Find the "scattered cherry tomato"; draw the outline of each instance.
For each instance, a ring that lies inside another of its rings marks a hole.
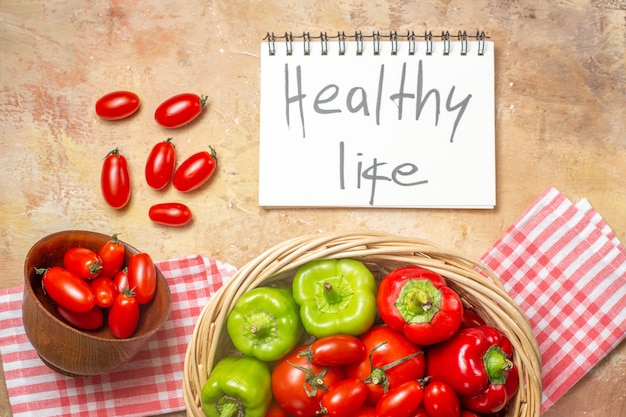
[[[146,252],[142,253],[138,253],[131,256],[128,263],[128,283],[131,290],[135,293],[135,298],[138,304],[145,304],[153,299],[156,289],[157,283],[156,268],[150,256]]]
[[[120,270],[124,262],[125,256],[125,249],[123,244],[118,239],[116,234],[114,234],[109,241],[102,245],[97,254],[100,258],[102,265],[99,275],[113,278]]]
[[[342,334],[337,334],[318,339],[313,342],[310,347],[300,354],[306,356],[314,363],[318,365],[327,366],[347,365],[362,359],[366,353],[366,349],[364,344],[361,340],[354,336]]]
[[[47,269],[36,269],[37,273],[43,274],[42,285],[47,295],[58,304],[67,309],[74,312],[81,313],[87,312],[93,308],[95,304],[95,298],[88,284],[82,279],[72,272],[62,267],[54,266]]]
[[[102,310],[98,306],[94,306],[91,310],[83,313],[77,313],[67,309],[56,303],[57,312],[62,319],[73,327],[84,330],[94,330],[100,328],[104,322],[104,316]]]
[[[67,250],[64,254],[63,263],[65,268],[78,276],[78,277],[89,280],[97,277],[102,267],[102,260],[97,254],[88,248],[80,247],[74,247]]]
[[[140,99],[136,94],[128,91],[115,91],[105,95],[96,101],[95,108],[96,114],[101,118],[107,120],[119,120],[130,116],[138,110],[140,106]]]
[[[459,417],[461,412],[459,399],[454,389],[444,382],[440,381],[434,381],[425,386],[423,405],[425,410],[429,417]]]
[[[171,226],[184,226],[192,220],[192,214],[190,209],[182,203],[171,202],[169,203],[161,203],[151,206],[149,210],[149,216],[152,221],[156,223]]]
[[[186,125],[198,117],[201,113],[206,103],[208,97],[189,93],[183,93],[169,98],[160,104],[155,111],[155,119],[158,124],[167,128],[176,128]]]
[[[113,280],[117,293],[120,293],[124,291],[124,289],[129,288],[128,277],[128,273],[127,275],[128,270],[127,267],[118,272],[113,279]]]
[[[217,162],[217,157],[215,149],[210,146],[210,152],[202,151],[192,155],[184,161],[175,171],[173,179],[173,185],[178,191],[185,192],[191,191],[206,183],[213,174],[216,168]]]
[[[272,389],[275,401],[287,412],[297,417],[315,417],[321,408],[320,402],[325,392],[335,384],[344,379],[344,372],[343,367],[325,367],[313,364],[305,357],[297,355],[307,346],[301,346],[280,360],[272,371]]]
[[[421,384],[418,380],[409,380],[391,389],[383,394],[376,406],[376,413],[377,417],[412,417],[415,412],[418,408],[422,401],[424,394]]]
[[[91,289],[94,294],[95,300],[96,305],[103,308],[107,308],[112,305],[118,292],[114,283],[112,279],[104,276],[100,276],[92,280],[89,285]]]
[[[361,408],[364,404],[368,395],[368,388],[362,380],[357,378],[353,378],[343,380],[333,385],[323,396],[321,400],[322,409],[321,414],[330,417],[345,417]]]
[[[145,176],[147,184],[151,187],[157,190],[160,190],[167,186],[171,180],[174,172],[176,160],[175,146],[171,143],[172,138],[168,138],[167,140],[157,143],[152,149],[148,157],[145,168]]]
[[[135,332],[139,319],[139,306],[133,292],[127,289],[125,291],[117,295],[114,302],[109,311],[108,318],[108,326],[112,333],[117,338],[128,338]]]
[[[108,153],[103,163],[101,175],[101,191],[106,202],[112,207],[116,209],[123,208],[129,202],[131,194],[130,177],[126,159],[117,148]]]

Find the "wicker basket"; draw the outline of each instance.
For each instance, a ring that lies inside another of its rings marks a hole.
[[[183,392],[188,416],[203,416],[200,398],[201,389],[214,363],[234,350],[224,326],[227,316],[240,296],[247,291],[268,282],[291,279],[298,267],[312,260],[352,258],[364,262],[379,279],[392,270],[402,266],[413,264],[428,268],[446,277],[450,286],[458,292],[466,305],[477,311],[487,323],[498,327],[509,337],[516,351],[514,360],[520,371],[520,386],[517,396],[510,402],[506,417],[538,417],[540,413],[541,393],[541,363],[538,345],[525,315],[505,291],[501,283],[490,270],[478,263],[425,241],[376,232],[352,232],[347,234],[329,233],[299,237],[284,242],[266,251],[245,265],[213,296],[200,314],[186,352],[184,367]]]

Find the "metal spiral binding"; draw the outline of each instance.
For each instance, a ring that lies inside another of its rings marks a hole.
[[[317,41],[321,43],[321,55],[328,55],[328,41],[337,41],[339,46],[339,55],[346,55],[346,40],[356,41],[356,55],[362,55],[364,51],[364,45],[367,40],[372,42],[374,55],[380,55],[380,43],[382,38],[391,41],[391,55],[398,55],[398,42],[403,39],[409,42],[409,55],[416,55],[416,42],[420,40],[424,41],[426,46],[426,55],[433,55],[433,43],[436,38],[443,42],[443,56],[450,55],[450,44],[452,37],[449,31],[442,31],[441,35],[435,35],[430,31],[425,31],[423,35],[416,35],[414,31],[409,31],[405,34],[398,34],[395,30],[384,36],[378,31],[374,31],[370,34],[364,34],[360,31],[356,31],[353,35],[348,35],[344,32],[339,32],[335,35],[330,35],[326,32],[322,32],[318,35],[312,35],[308,32],[304,32],[300,35],[295,35],[291,32],[286,32],[280,36],[270,32],[262,39],[267,42],[269,55],[276,55],[276,41],[284,41],[287,55],[293,55],[294,40],[302,43],[305,56],[311,54],[311,41]],[[461,48],[460,55],[464,56],[468,55],[468,43],[470,39],[478,41],[477,55],[484,56],[485,42],[489,38],[484,31],[477,31],[473,36],[464,31],[458,31],[456,39],[461,42]]]

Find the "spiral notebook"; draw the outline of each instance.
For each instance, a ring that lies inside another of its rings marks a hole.
[[[494,45],[483,32],[434,35],[428,32],[423,35],[390,33],[320,34],[314,36],[306,32],[301,35],[286,33],[279,36],[269,33],[261,44],[261,88],[259,176],[259,205],[268,208],[281,207],[494,208],[495,202]]]

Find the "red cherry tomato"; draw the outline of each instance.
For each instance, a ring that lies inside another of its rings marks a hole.
[[[339,382],[332,386],[328,390],[323,396],[321,401],[322,409],[322,415],[330,417],[345,417],[361,408],[364,404],[368,395],[368,388],[362,380],[357,378],[351,378]]]
[[[160,104],[155,111],[155,119],[158,124],[167,128],[175,128],[183,126],[189,123],[198,117],[201,113],[206,103],[208,97],[189,93],[184,93],[169,98]]]
[[[463,317],[461,325],[461,328],[477,327],[486,324],[484,320],[475,312],[472,310],[464,309],[463,313]]]
[[[152,149],[148,157],[145,169],[145,177],[148,185],[156,190],[160,190],[167,186],[172,178],[174,172],[176,160],[175,148],[171,141],[172,137],[166,140],[156,144]]]
[[[139,319],[139,306],[133,292],[127,289],[127,290],[117,295],[114,302],[109,311],[108,318],[108,326],[112,333],[117,338],[128,338],[133,334],[136,329]]]
[[[62,267],[55,266],[48,269],[37,269],[37,273],[43,273],[42,285],[47,295],[58,304],[67,309],[74,312],[81,313],[87,312],[93,308],[95,304],[95,298],[88,284],[82,279],[75,274]]]
[[[461,412],[460,403],[457,395],[453,389],[447,383],[440,381],[432,381],[424,388],[424,398],[423,406],[429,417],[459,417]]]
[[[108,241],[98,250],[97,254],[100,258],[102,263],[102,268],[99,274],[101,276],[112,278],[119,272],[123,264],[125,257],[125,249],[123,245],[118,239],[116,234],[113,234],[110,241]]]
[[[424,393],[419,381],[415,380],[410,380],[395,387],[383,394],[376,406],[376,413],[377,417],[411,417],[415,413],[422,401]]]
[[[85,279],[92,279],[98,276],[102,268],[102,260],[97,254],[88,248],[78,247],[74,247],[67,250],[64,255],[63,263],[65,268],[75,274],[79,277]]]
[[[96,278],[90,282],[90,288],[94,294],[95,300],[96,305],[103,308],[107,308],[112,305],[118,292],[112,279],[108,277],[102,276]]]
[[[170,203],[161,203],[151,206],[149,210],[149,216],[152,221],[159,224],[174,226],[182,226],[188,223],[192,220],[192,214],[190,209],[185,205],[181,203],[172,202]]]
[[[289,417],[288,413],[284,410],[274,401],[272,401],[269,408],[268,409],[265,414],[264,417]]]
[[[365,404],[355,412],[349,415],[348,417],[377,417],[376,413],[375,408],[369,405]]]
[[[130,177],[126,159],[117,148],[108,153],[103,163],[101,177],[101,191],[106,202],[112,207],[116,209],[124,208],[130,199],[131,192],[130,185]]]
[[[310,359],[313,363],[324,366],[329,366],[346,365],[362,359],[366,353],[366,348],[363,342],[356,337],[350,335],[340,334],[319,338],[311,344],[310,351]]]
[[[107,120],[116,120],[128,117],[135,113],[140,108],[140,99],[136,94],[128,91],[115,91],[105,95],[96,101],[95,108],[96,114],[101,118]]]
[[[312,364],[306,357],[297,355],[307,346],[301,346],[280,360],[272,372],[272,391],[276,402],[287,412],[296,417],[316,417],[321,408],[319,403],[326,391],[334,385],[344,379],[344,372],[343,367],[325,367]]]
[[[130,288],[135,294],[136,301],[140,304],[145,304],[152,300],[155,294],[157,282],[156,269],[150,256],[146,253],[138,253],[131,256],[128,263],[128,283]]]
[[[429,417],[425,410],[424,411],[423,406],[419,406],[418,408],[412,416],[413,417]]]
[[[127,269],[128,268],[124,268],[117,273],[113,279],[113,280],[117,293],[120,293],[124,291],[124,289],[129,288]]]
[[[59,316],[66,322],[77,329],[86,330],[94,330],[100,328],[104,322],[104,316],[101,307],[95,306],[87,312],[83,313],[77,313],[67,309],[58,304],[56,306]]]
[[[211,152],[202,151],[195,154],[186,159],[175,171],[173,179],[173,184],[176,189],[182,192],[186,192],[191,191],[199,187],[209,180],[216,168],[217,162],[217,156],[214,147],[209,147]]]

